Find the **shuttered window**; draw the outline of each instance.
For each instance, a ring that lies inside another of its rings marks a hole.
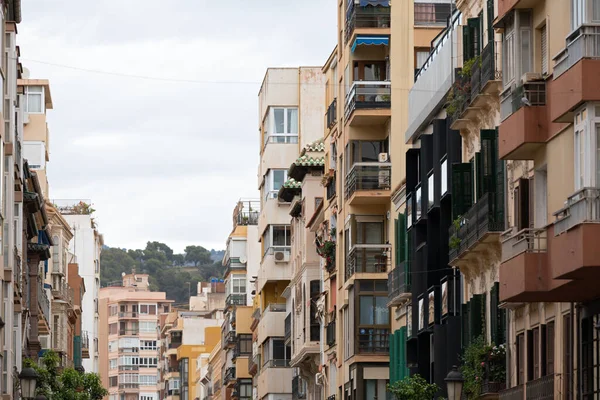
[[[541,29],[541,55],[542,59],[541,61],[542,69],[542,73],[544,74],[548,74],[548,53],[547,32],[547,28],[545,24]]]
[[[553,321],[547,324],[546,329],[546,344],[545,349],[546,357],[545,355],[546,361],[546,375],[550,375],[554,374],[554,361],[555,331],[555,322]]]
[[[499,284],[497,281],[492,287],[490,293],[490,321],[491,337],[492,341],[495,345],[504,344],[505,342],[505,315],[506,311],[499,308],[500,304],[499,295]]]
[[[460,163],[452,165],[452,194],[453,218],[455,219],[467,212],[473,203],[473,165],[470,163]]]
[[[483,330],[484,316],[485,315],[483,307],[484,295],[473,295],[469,304],[470,304],[469,316],[470,322],[469,321],[470,329],[470,339],[471,341],[477,338],[483,334]]]
[[[525,338],[523,333],[517,335],[517,385],[521,385],[524,384],[524,378],[525,356]]]

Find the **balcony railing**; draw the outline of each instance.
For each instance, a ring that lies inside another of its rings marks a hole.
[[[538,379],[526,383],[526,400],[550,400],[554,399],[554,374],[548,375]]]
[[[523,400],[524,396],[524,389],[523,384],[519,386],[513,387],[499,392],[499,399],[502,400]]]
[[[386,273],[388,264],[390,245],[381,245],[359,244],[352,247],[347,257],[346,264],[346,280],[357,273]]]
[[[390,328],[364,328],[358,327],[358,353],[389,353],[389,342]]]
[[[121,371],[138,371],[139,369],[139,365],[119,365],[118,370]]]
[[[481,395],[497,393],[498,393],[503,390],[506,386],[507,385],[503,382],[492,382],[484,381],[481,386],[480,396]]]
[[[223,341],[227,344],[225,345],[231,345],[235,344],[236,340],[236,331],[234,330],[232,330],[228,332],[227,333],[225,336],[225,340]]]
[[[411,269],[406,265],[410,263],[408,261],[404,261],[394,268],[388,275],[388,301],[391,302],[399,296],[403,294],[410,294],[411,292],[410,275],[405,272]]]
[[[248,373],[252,375],[255,373],[257,373],[261,364],[260,359],[261,361],[261,357],[260,354],[255,355],[255,356],[248,359]]]
[[[353,1],[349,2],[346,12],[345,42],[347,44],[356,28],[389,28],[391,20],[390,15],[389,1],[383,0],[379,0],[378,2],[381,6],[367,6],[363,7],[355,5]]]
[[[391,106],[391,81],[358,81],[353,83],[346,97],[346,101],[345,118],[347,119],[352,112],[357,109],[389,109]]]
[[[336,194],[336,185],[337,185],[335,173],[334,172],[334,176],[330,178],[330,179],[326,187],[327,200],[331,200]]]
[[[555,237],[582,223],[587,222],[600,222],[600,188],[585,188],[578,191],[569,197],[567,201],[567,206],[555,213],[554,231]]]
[[[337,98],[335,98],[329,106],[327,110],[326,117],[326,126],[330,129],[336,124],[337,120]]]
[[[547,231],[544,229],[524,229],[517,232],[515,228],[503,233],[501,238],[502,244],[502,263],[522,253],[541,253],[547,251]]]
[[[370,190],[390,190],[391,186],[391,163],[366,162],[364,163],[355,163],[347,174],[346,179],[345,195],[347,200],[355,191]]]
[[[290,361],[291,360],[275,359],[271,359],[273,360],[268,360],[263,364],[263,368],[285,368],[289,367]]]
[[[139,314],[140,313],[134,312],[119,312],[118,314],[118,318],[124,318],[122,319],[133,318],[138,318]]]
[[[500,106],[501,120],[504,120],[527,104],[534,106],[542,106],[546,105],[546,82],[544,81],[531,82],[526,83],[513,89],[506,89],[501,95]]]
[[[336,342],[336,320],[334,319],[327,325],[326,330],[326,341],[328,346],[333,346]]]
[[[258,211],[241,211],[237,216],[237,222],[236,220],[237,225],[257,225],[258,223],[260,212]]]
[[[500,233],[504,231],[504,225],[503,210],[497,209],[496,202],[496,195],[493,193],[485,193],[469,210],[461,219],[460,224],[458,228],[453,224],[449,229],[450,244],[449,249],[449,260],[451,261],[459,257],[482,239],[486,235],[493,232]]]
[[[284,326],[284,340],[287,341],[291,339],[291,314],[289,314],[285,317]]]
[[[450,4],[424,3],[418,3],[414,4],[414,24],[424,26],[433,26],[431,25],[444,26],[447,24],[450,13]]]
[[[124,336],[136,336],[139,334],[139,330],[137,329],[120,329],[119,331],[119,335]]]
[[[556,79],[583,58],[600,58],[600,26],[594,25],[582,25],[567,38],[567,45],[564,50],[559,53],[555,58],[554,75],[554,79]]]
[[[271,312],[285,312],[286,310],[286,305],[283,303],[272,303],[268,305],[267,310]]]
[[[119,389],[138,389],[139,387],[139,383],[119,383]]]
[[[44,284],[40,276],[38,276],[37,283],[37,291],[38,303],[44,317],[49,324],[51,323],[50,314],[50,301],[47,296],[46,291],[44,288]]]
[[[223,385],[227,385],[230,382],[236,379],[236,368],[234,367],[230,367],[226,369],[226,371],[225,375],[223,379]]]
[[[246,305],[246,294],[230,294],[226,299],[226,307],[228,308],[237,305],[243,306]]]
[[[502,81],[502,75],[501,60],[499,50],[501,47],[501,42],[490,41],[483,50],[481,54],[481,77],[480,82],[483,89],[489,81]]]

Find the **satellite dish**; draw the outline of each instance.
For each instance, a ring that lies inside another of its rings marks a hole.
[[[240,256],[239,258],[239,262],[242,264],[246,264],[247,262],[247,258],[244,256]]]

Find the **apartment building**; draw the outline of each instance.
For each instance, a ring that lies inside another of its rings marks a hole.
[[[85,292],[85,284],[84,280],[79,274],[79,265],[75,262],[68,263],[68,284],[73,290],[73,312],[74,316],[73,331],[73,352],[72,359],[74,368],[79,371],[84,371],[82,360],[90,358],[89,349],[89,337],[82,324],[82,308],[83,296]]]
[[[500,270],[500,299],[508,310],[508,351],[507,390],[502,397],[538,399],[545,395],[562,399],[594,399],[600,395],[598,351],[598,301],[600,293],[594,268],[599,263],[594,248],[598,220],[598,179],[597,156],[600,112],[599,101],[600,42],[599,38],[600,2],[589,0],[559,2],[543,1],[497,1],[495,25],[502,39],[503,63],[498,149],[499,155],[506,163],[507,219],[510,229],[501,235],[502,251]]]
[[[222,372],[224,393],[226,399],[234,398],[242,400],[252,399],[252,380],[248,366],[249,360],[252,356],[252,332],[250,328],[252,317],[252,295],[250,281],[256,278],[261,260],[260,246],[258,230],[258,222],[260,214],[260,200],[239,200],[233,211],[233,229],[227,240],[226,248],[222,263],[225,268],[224,277],[226,291],[225,318],[221,328],[221,343],[224,362],[222,366]]]
[[[79,274],[84,280],[86,290],[83,299],[82,308],[88,311],[82,314],[83,322],[89,341],[90,357],[81,361],[86,372],[99,372],[99,353],[98,349],[99,327],[98,323],[99,313],[98,302],[100,287],[100,255],[104,242],[103,236],[99,232],[93,213],[94,211],[89,200],[71,200],[55,199],[52,203],[56,209],[62,216],[72,231],[72,238],[69,242],[68,251],[74,255],[79,267]]]
[[[161,314],[169,313],[172,301],[167,300],[165,292],[151,292],[149,288],[148,275],[133,273],[124,275],[121,284],[102,288],[100,292],[98,311],[100,329],[98,334],[99,368],[103,386],[109,390],[109,400],[125,399],[130,400],[158,400],[158,375],[159,357],[161,346],[158,321]]]
[[[288,177],[279,191],[278,198],[281,202],[289,204],[290,230],[292,236],[290,253],[291,271],[291,280],[283,295],[287,300],[284,333],[285,345],[291,348],[290,365],[293,369],[292,392],[293,398],[321,399],[323,381],[316,382],[315,377],[322,362],[320,345],[322,328],[318,305],[321,297],[322,277],[320,259],[314,244],[314,234],[307,229],[305,222],[307,217],[312,216],[317,208],[322,207],[323,197],[322,181],[324,164],[324,147],[323,138],[305,146],[298,157],[288,168]]]
[[[291,243],[292,237],[288,203],[280,201],[277,194],[287,180],[289,167],[299,156],[301,149],[320,138],[323,132],[324,98],[325,81],[321,69],[313,67],[294,68],[271,68],[267,70],[259,94],[260,163],[258,175],[261,203],[258,227],[262,251],[262,256],[256,280],[256,322],[254,326],[258,353],[262,356],[255,381],[258,398],[271,398],[292,399],[292,371],[289,366],[292,349],[284,343],[284,327],[286,300],[283,295],[291,280]]]

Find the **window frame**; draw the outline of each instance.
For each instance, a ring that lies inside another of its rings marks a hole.
[[[600,103],[595,103],[589,102],[574,112],[573,122],[574,158],[574,174],[575,192],[586,187],[596,187],[600,186]]]
[[[265,176],[265,182],[263,186],[266,190],[264,190],[264,196],[265,200],[271,199],[275,199],[278,197],[279,189],[284,185],[288,178],[288,170],[282,169],[269,169]],[[283,172],[284,175],[282,184],[280,188],[275,190],[274,187],[274,178],[275,172]]]
[[[299,111],[298,107],[270,107],[264,122],[264,144],[270,143],[281,144],[297,144],[299,135]],[[275,112],[278,110],[283,110],[284,122],[283,120],[284,132],[282,133],[275,133]],[[295,132],[289,132],[288,126],[289,120],[288,121],[290,111],[296,111],[296,123]],[[284,141],[277,141],[281,138]]]
[[[24,92],[23,94],[24,98],[23,104],[24,112],[28,114],[45,114],[45,89],[43,85],[26,85],[24,88]],[[32,96],[40,96],[40,111],[29,111],[29,98]],[[33,88],[39,88],[42,90],[39,92],[32,92],[31,89]]]

